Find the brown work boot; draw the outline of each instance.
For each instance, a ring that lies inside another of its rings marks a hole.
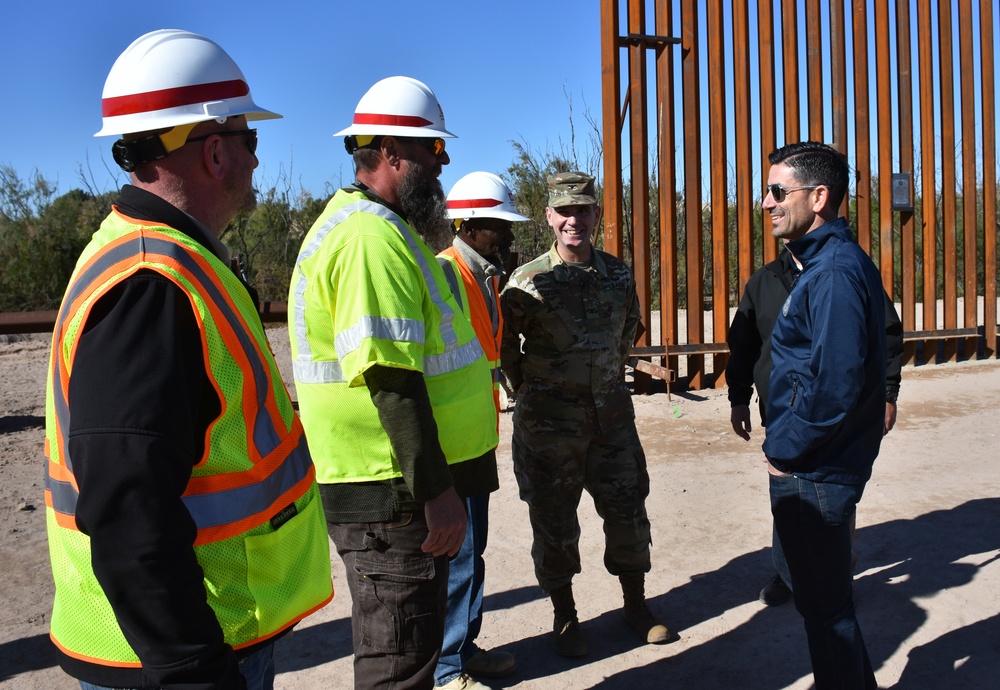
[[[635,632],[638,637],[647,643],[654,644],[663,644],[670,641],[671,634],[667,627],[658,621],[652,613],[645,600],[644,587],[644,573],[626,573],[619,577],[622,587],[624,604],[623,613],[626,624]]]
[[[558,654],[567,658],[573,658],[585,656],[588,652],[586,640],[583,635],[577,616],[571,585],[566,585],[553,590],[549,593],[554,607],[554,616],[553,633]]]
[[[516,670],[516,661],[513,655],[503,651],[478,649],[471,657],[463,662],[463,670],[472,675],[493,678],[498,678],[510,675]]]

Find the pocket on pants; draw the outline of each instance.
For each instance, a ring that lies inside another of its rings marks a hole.
[[[833,526],[841,525],[849,522],[855,513],[856,507],[863,491],[864,486],[844,485],[821,482],[816,482],[814,488],[816,497],[815,502],[825,525]]]
[[[400,562],[358,554],[354,565],[357,576],[356,614],[360,617],[362,644],[377,652],[395,654],[406,652],[431,652],[440,645],[443,623],[439,618],[438,587],[434,580],[436,571],[433,556],[428,556]]]

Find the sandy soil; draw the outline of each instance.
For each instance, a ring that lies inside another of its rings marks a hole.
[[[724,391],[636,397],[638,422],[648,458],[652,489],[648,504],[653,527],[653,571],[646,582],[652,607],[680,638],[663,647],[638,646],[619,618],[620,595],[616,580],[603,571],[601,526],[587,497],[581,506],[584,573],[575,581],[580,612],[592,653],[575,663],[556,657],[549,638],[551,610],[533,580],[529,555],[530,531],[510,467],[510,414],[502,417],[501,488],[492,501],[492,537],[487,553],[487,611],[480,644],[513,652],[520,666],[514,676],[492,683],[497,688],[810,688],[811,679],[802,623],[791,605],[770,609],[756,602],[759,589],[770,578],[770,523],[765,470],[760,462],[760,433],[748,444],[731,433]],[[993,361],[904,368],[898,425],[886,440],[858,513],[858,612],[881,687],[912,688],[995,688],[1000,670],[1000,491],[996,414],[1000,401],[1000,365]],[[57,690],[78,687],[53,664],[47,633],[52,590],[45,537],[42,486],[43,390],[48,347],[47,336],[0,341],[0,559],[3,569],[0,621],[0,688]],[[335,600],[279,644],[277,689],[351,688],[349,598],[340,561],[334,556]],[[289,363],[284,329],[271,330],[275,351],[287,376]]]

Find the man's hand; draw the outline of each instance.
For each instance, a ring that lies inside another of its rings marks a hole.
[[[734,405],[731,409],[731,422],[733,430],[736,434],[745,440],[750,441],[750,433],[752,430],[749,405]]]
[[[883,436],[887,435],[894,427],[897,415],[897,403],[887,401],[885,410],[884,427]]]
[[[458,552],[465,538],[467,516],[464,503],[460,498],[453,487],[450,487],[435,498],[424,503],[425,518],[428,526],[428,535],[421,547],[422,551],[429,553],[436,557],[444,555],[453,556]]]

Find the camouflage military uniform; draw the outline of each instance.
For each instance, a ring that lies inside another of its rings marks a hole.
[[[589,266],[563,262],[554,246],[549,252],[515,271],[501,295],[505,321],[501,355],[503,369],[518,397],[514,412],[513,461],[521,499],[527,502],[534,538],[532,553],[538,582],[546,592],[567,584],[580,572],[578,506],[584,487],[590,493],[603,520],[606,538],[605,565],[610,573],[649,572],[650,527],[644,503],[650,489],[645,459],[636,431],[633,405],[622,375],[640,317],[634,281],[628,267],[621,260],[595,249]]]

